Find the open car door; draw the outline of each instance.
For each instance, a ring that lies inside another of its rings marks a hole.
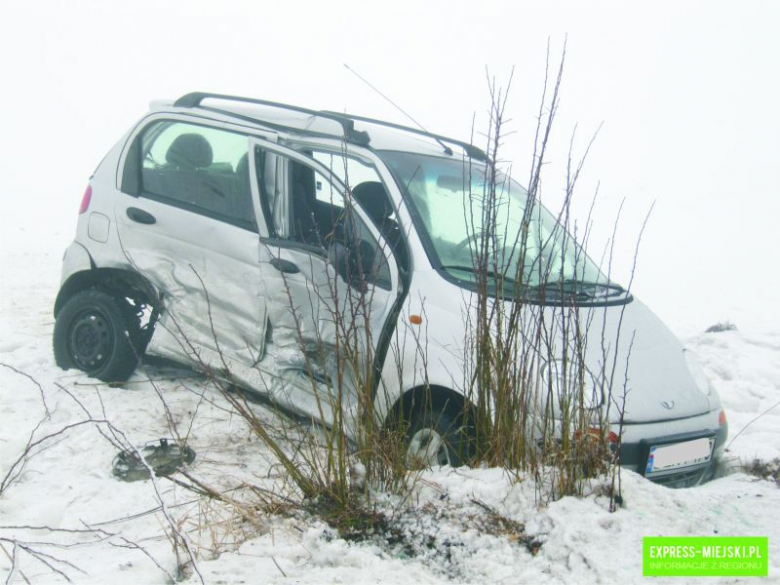
[[[358,392],[374,385],[374,362],[385,357],[377,355],[380,337],[387,326],[400,286],[397,266],[389,246],[365,212],[355,201],[351,190],[327,167],[307,153],[258,141],[249,141],[254,154],[256,185],[262,213],[259,247],[260,269],[265,286],[268,317],[267,353],[273,360],[271,393],[275,399],[330,422],[336,408],[345,410],[355,406]]]

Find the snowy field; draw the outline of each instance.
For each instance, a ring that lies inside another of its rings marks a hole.
[[[584,499],[565,498],[546,507],[536,506],[532,483],[512,485],[500,470],[438,470],[425,473],[407,504],[386,503],[402,520],[412,549],[373,542],[348,543],[323,524],[300,515],[293,518],[259,516],[252,522],[243,521],[224,507],[201,499],[164,478],[157,483],[169,517],[191,538],[205,583],[520,583],[594,583],[639,582],[643,535],[757,535],[770,537],[771,577],[780,580],[779,485],[740,473],[739,465],[757,458],[767,462],[780,457],[780,406],[755,419],[780,400],[780,331],[759,334],[740,330],[691,336],[685,344],[698,355],[724,401],[735,440],[728,451],[727,475],[695,489],[672,490],[652,484],[633,474],[624,473],[624,507],[612,514],[599,483]],[[109,388],[79,374],[56,369],[51,352],[52,308],[60,266],[59,231],[41,239],[39,232],[12,227],[0,256],[3,274],[0,317],[0,476],[5,476],[32,436],[39,438],[90,418],[110,421],[115,430],[138,447],[171,433],[160,395],[164,396],[177,428],[198,454],[190,472],[206,484],[227,491],[245,482],[270,487],[279,474],[265,449],[229,411],[224,400],[193,373],[163,366],[141,368],[124,388]],[[100,434],[96,423],[72,427],[41,446],[0,500],[0,543],[13,556],[8,539],[18,540],[63,562],[47,560],[76,583],[115,584],[166,583],[175,575],[176,559],[167,536],[168,525],[151,482],[122,483],[112,476],[112,462],[117,450]],[[543,544],[534,556],[512,532],[486,532],[476,528],[490,520],[484,506],[525,527],[525,532]],[[12,583],[65,581],[19,548]],[[0,578],[7,579],[11,561],[0,553]],[[200,582],[194,573],[187,582]]]

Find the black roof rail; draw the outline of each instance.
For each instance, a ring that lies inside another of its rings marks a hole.
[[[266,100],[221,94],[198,92],[193,92],[180,97],[174,102],[173,106],[188,108],[201,107],[201,103],[204,99],[211,98],[260,105],[297,112],[332,120],[340,124],[343,130],[344,140],[362,146],[367,146],[371,140],[368,132],[355,130],[353,121],[351,117],[332,112],[317,111],[297,106]],[[203,108],[260,123],[264,123],[261,119],[257,119],[218,108]],[[292,127],[273,124],[266,124],[277,128],[313,134],[324,135],[323,133],[313,132]]]
[[[334,115],[339,115],[352,120],[375,124],[409,132],[428,137],[440,142],[448,142],[459,146],[463,148],[469,157],[479,160],[488,161],[487,155],[480,148],[468,143],[429,132],[421,129],[409,127],[394,123],[375,119],[369,117],[361,116],[345,113],[340,114],[335,112],[326,110],[321,114]]]

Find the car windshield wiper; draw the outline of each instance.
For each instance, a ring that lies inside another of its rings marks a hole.
[[[549,281],[532,286],[527,287],[526,290],[538,295],[543,294],[550,294],[557,295],[562,294],[566,296],[570,295],[578,298],[591,299],[610,297],[624,294],[625,290],[619,285],[607,282],[599,282],[583,281],[575,279],[565,279],[557,281]]]
[[[572,298],[579,301],[594,301],[628,294],[624,288],[619,285],[609,282],[597,282],[574,279],[565,279],[556,281],[549,281],[534,285],[521,284],[522,290],[521,296],[525,297],[558,299],[563,298]],[[454,270],[466,272],[478,276],[485,273],[480,267],[461,265],[441,265],[439,269],[449,271]],[[506,274],[497,272],[489,269],[486,274],[497,283],[501,283],[506,287],[517,286],[517,283]]]
[[[506,279],[507,275],[504,273],[499,273],[494,270],[490,270],[484,271],[479,267],[460,265],[441,265],[439,268],[443,270],[458,270],[470,273],[478,276],[487,273],[487,275],[497,280],[500,277]]]

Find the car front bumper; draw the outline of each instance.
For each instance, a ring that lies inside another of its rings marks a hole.
[[[672,487],[688,487],[697,485],[711,478],[717,461],[724,451],[728,432],[728,424],[719,424],[719,409],[699,416],[682,419],[645,423],[623,424],[619,452],[619,461],[621,466],[641,474],[654,482]],[[693,440],[707,437],[713,440],[712,454],[710,460],[705,462],[651,474],[646,473],[649,454],[652,446],[660,447]],[[613,431],[618,434],[618,430],[613,424]]]

